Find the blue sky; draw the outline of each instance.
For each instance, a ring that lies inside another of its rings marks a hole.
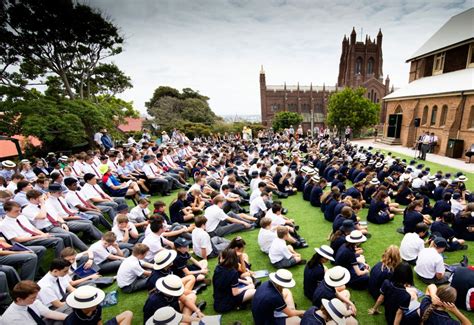
[[[165,85],[177,88],[191,87],[210,97],[211,108],[218,114],[260,114],[259,79],[260,64],[265,67],[267,84],[297,84],[301,84],[334,85],[337,79],[343,34],[349,35],[354,25],[360,41],[361,27],[363,31],[362,39],[367,34],[373,39],[381,27],[383,33],[384,79],[388,73],[394,87],[400,87],[408,83],[408,65],[404,61],[452,16],[473,6],[472,0],[413,0],[395,1],[347,0],[187,0],[88,0],[88,4],[99,9],[118,25],[126,40],[123,53],[111,59],[132,78],[133,88],[120,96],[134,102],[136,108],[145,113],[144,103],[158,86]]]

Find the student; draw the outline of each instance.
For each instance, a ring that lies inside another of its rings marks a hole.
[[[351,314],[350,310],[348,310],[345,304],[341,300],[334,298],[330,300],[322,299],[322,305],[320,309],[318,309],[314,306],[307,310],[302,317],[300,325],[313,325],[336,324],[354,325],[358,324],[357,320],[350,316]]]
[[[296,285],[291,272],[285,269],[279,269],[275,272],[270,273],[268,281],[264,283],[257,289],[252,301],[252,313],[254,324],[258,325],[273,324],[299,324],[299,316],[303,315],[305,311],[303,310],[297,310],[290,289]]]
[[[351,279],[347,285],[355,289],[364,289],[367,287],[369,278],[369,271],[370,267],[365,263],[365,259],[363,257],[356,253],[356,249],[359,244],[366,241],[366,237],[358,230],[353,230],[350,235],[346,236],[346,243],[339,248],[335,257],[335,263],[348,269],[351,275]]]
[[[202,215],[195,218],[195,228],[192,232],[192,241],[194,254],[201,258],[205,259],[217,257],[228,245],[230,241],[227,239],[217,236],[212,237],[207,233],[206,228],[207,218]]]
[[[14,201],[9,201],[4,204],[4,208],[6,213],[5,217],[0,225],[0,230],[7,240],[20,243],[35,251],[34,246],[43,246],[48,248],[52,247],[55,251],[55,256],[59,256],[65,244],[61,238],[53,237],[49,234],[41,231],[33,226],[25,216],[21,215],[21,208],[19,204]]]
[[[471,321],[459,311],[455,304],[457,296],[456,289],[448,285],[437,287],[433,284],[430,284],[427,288],[426,295],[421,302],[420,309],[421,320],[424,325],[451,324],[472,325]],[[452,319],[448,312],[450,312],[455,315],[459,322]]]
[[[133,223],[137,227],[146,227],[148,224],[147,220],[149,219],[150,213],[148,207],[150,203],[149,199],[143,198],[138,201],[138,205],[131,209],[129,213],[127,215],[129,219],[129,221]]]
[[[76,289],[70,285],[68,275],[70,264],[69,262],[60,258],[56,258],[50,263],[49,272],[37,283],[41,288],[38,297],[44,305],[51,309],[68,314],[70,314],[72,311],[65,302],[67,294],[72,292]]]
[[[166,325],[177,325],[183,322],[183,315],[171,307],[167,306],[156,310],[152,317],[151,317],[147,320],[146,321],[144,325],[153,325],[157,324]]]
[[[443,237],[448,243],[447,251],[465,250],[469,247],[465,243],[464,239],[459,239],[455,237],[455,231],[449,226],[453,221],[454,217],[455,217],[453,213],[449,212],[446,212],[440,216],[431,226],[430,232],[431,230],[432,235],[439,236]]]
[[[124,259],[129,256],[130,252],[126,249],[122,250],[119,246],[116,240],[116,235],[110,231],[105,233],[102,237],[102,239],[91,245],[85,254],[87,254],[88,260],[85,265],[85,268],[90,268],[94,262],[99,268],[99,273],[103,274],[116,272]]]
[[[418,223],[423,222],[429,225],[432,223],[431,217],[428,215],[424,215],[420,212],[423,210],[423,201],[417,200],[410,203],[404,212],[403,221],[403,229],[405,233],[414,232],[415,228]]]
[[[146,288],[147,278],[151,275],[151,271],[143,269],[141,262],[144,258],[149,249],[145,244],[137,243],[133,248],[132,255],[124,259],[122,263],[121,263],[117,272],[117,283],[124,293],[130,293],[142,290]]]
[[[335,255],[341,246],[345,243],[346,243],[346,236],[350,234],[355,228],[354,222],[351,220],[344,220],[341,226],[337,231],[332,233],[330,237],[330,246],[333,250]]]
[[[459,267],[453,275],[451,282],[451,286],[457,290],[456,306],[465,310],[470,311],[474,311],[474,269],[471,267]]]
[[[383,224],[393,220],[394,214],[390,213],[389,206],[384,202],[388,197],[387,192],[383,191],[379,191],[376,195],[371,201],[369,208],[367,217],[367,221],[377,224]]]
[[[219,263],[214,270],[213,279],[213,288],[214,310],[220,313],[228,312],[235,309],[243,304],[243,303],[252,299],[255,293],[255,288],[252,282],[250,281],[239,278],[238,266],[239,260],[237,254],[234,249],[226,248],[219,257]]]
[[[87,172],[84,176],[84,181],[85,183],[81,189],[80,194],[88,201],[92,204],[96,206],[103,212],[107,213],[112,220],[115,218],[117,211],[118,203],[105,193],[100,187],[97,183],[97,179],[95,175]],[[124,201],[119,203],[125,203]]]
[[[174,258],[172,269],[173,273],[181,278],[191,275],[195,277],[195,281],[196,283],[200,282],[206,285],[210,284],[211,280],[205,279],[208,272],[208,264],[207,260],[198,261],[192,257],[189,253],[189,246],[190,242],[183,238],[179,238],[174,242],[177,255],[175,259]],[[192,263],[188,265],[188,261]]]
[[[301,264],[302,265],[306,263],[306,260],[301,259],[301,255],[295,252],[292,246],[286,244],[285,238],[287,238],[289,234],[288,229],[284,226],[278,226],[276,230],[278,239],[277,237],[272,243],[269,250],[269,255],[270,261],[275,268],[286,268],[297,265]]]
[[[405,233],[400,246],[400,254],[403,260],[407,262],[412,265],[415,265],[419,254],[424,247],[425,247],[425,243],[423,239],[427,234],[429,230],[429,226],[422,222],[419,222],[415,227],[415,231],[413,232]]]
[[[447,243],[445,239],[441,237],[435,237],[430,246],[421,250],[418,256],[414,270],[423,282],[429,284],[433,283],[436,284],[443,284],[448,282],[448,280],[452,273],[452,271],[448,271],[445,266],[443,257],[441,255],[445,250],[447,246]]]
[[[272,219],[269,217],[265,217],[260,220],[260,228],[258,236],[258,244],[260,248],[260,250],[266,254],[268,254],[272,243],[274,240],[278,238],[276,233],[277,232],[272,229]]]
[[[116,224],[112,227],[112,231],[116,236],[118,244],[119,242],[119,247],[123,249],[133,249],[134,244],[138,243],[142,238],[143,240],[143,235],[139,234],[134,224],[130,222],[128,216],[124,214],[119,214],[116,218]]]
[[[170,306],[176,311],[182,313],[182,322],[189,323],[196,321],[205,316],[204,315],[201,310],[205,307],[206,303],[202,302],[196,305],[196,295],[193,293],[186,294],[181,280],[178,276],[170,274],[165,277],[161,278],[156,281],[156,290],[150,293],[143,307],[143,318],[145,321],[154,315],[157,310],[163,307]],[[192,316],[193,313],[196,316]]]
[[[112,325],[128,325],[132,324],[133,314],[131,311],[125,311],[111,319],[103,323],[102,320],[102,308],[101,303],[105,297],[105,293],[100,289],[90,286],[84,286],[77,289],[66,298],[66,303],[74,310],[68,316],[64,322],[64,325],[95,325],[99,324]]]
[[[412,295],[408,291],[413,285],[413,273],[409,263],[403,262],[394,269],[392,280],[386,279],[383,283],[377,300],[373,308],[369,309],[369,314],[379,314],[378,308],[383,302],[385,307],[385,317],[387,324],[392,324],[396,325],[405,324],[420,324],[418,313],[414,312],[408,313],[412,299]]]
[[[160,278],[164,277],[172,273],[171,267],[177,255],[176,251],[174,250],[163,249],[157,253],[154,257],[153,270],[150,276],[148,277],[146,285],[148,291],[153,290],[155,287],[156,281]],[[194,276],[192,280],[193,281],[192,286],[194,286]]]
[[[0,324],[4,325],[11,324],[41,324],[52,323],[56,321],[60,323],[65,320],[67,314],[61,312],[49,310],[37,297],[41,289],[39,285],[30,280],[24,280],[15,285],[11,293],[13,301],[3,314],[0,320]]]
[[[246,229],[251,229],[252,227],[251,223],[247,221],[242,219],[237,215],[231,212],[227,215],[222,208],[225,200],[222,195],[217,195],[213,200],[213,205],[209,207],[205,210],[204,214],[207,219],[206,230],[211,237],[217,236],[222,237],[228,234],[234,233]],[[229,216],[229,215],[233,215],[233,217]]]
[[[310,202],[312,206],[317,207],[321,207],[321,196],[323,195],[323,191],[327,184],[327,182],[324,178],[320,178],[318,183],[315,184],[312,189],[310,195]]]
[[[334,262],[334,251],[330,247],[326,245],[322,245],[321,247],[315,249],[315,253],[305,266],[304,273],[304,293],[307,298],[311,300],[314,292],[319,283],[324,279],[324,275],[327,269],[324,264],[330,261]]]
[[[169,208],[170,218],[172,223],[176,222],[182,224],[190,221],[194,219],[194,215],[190,206],[186,206],[186,191],[179,191],[176,199],[170,204]]]
[[[250,203],[250,215],[254,217],[260,217],[264,216],[267,210],[268,210],[267,203],[269,199],[269,193],[265,191],[261,192],[260,196],[256,198],[252,201]]]
[[[95,280],[101,277],[99,273],[95,273],[82,278],[78,277],[74,272],[79,266],[87,261],[87,256],[83,256],[79,261],[76,260],[77,254],[75,250],[71,247],[67,247],[62,250],[60,258],[61,258],[69,262],[70,264],[68,275],[69,277],[69,284],[74,288],[85,285],[93,285],[95,282]]]
[[[400,251],[398,247],[394,245],[390,245],[384,252],[382,256],[381,261],[374,265],[370,272],[369,283],[368,291],[374,299],[377,299],[380,293],[380,289],[383,283],[387,279],[391,279],[394,270],[401,262]]]
[[[157,219],[153,219],[150,223],[150,233],[146,235],[142,243],[148,246],[149,250],[145,257],[145,261],[152,262],[154,257],[158,252],[166,247],[170,248],[174,248],[174,244],[162,236],[165,230],[162,217]]]

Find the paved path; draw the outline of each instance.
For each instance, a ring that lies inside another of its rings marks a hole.
[[[435,154],[427,153],[427,161],[447,166],[458,169],[458,170],[467,172],[474,173],[474,163],[468,164],[465,163],[465,160],[455,159]],[[351,143],[359,145],[363,145],[365,147],[371,146],[375,148],[381,149],[406,155],[414,158],[415,153],[413,149],[399,145],[388,145],[380,142],[376,142],[372,139],[365,139],[363,140],[359,140],[351,141]]]

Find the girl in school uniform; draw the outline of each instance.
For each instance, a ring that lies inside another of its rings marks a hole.
[[[382,256],[381,260],[371,269],[369,280],[369,286],[368,290],[374,299],[378,298],[380,294],[380,289],[383,283],[387,279],[391,279],[394,270],[401,262],[400,250],[399,250],[398,246],[390,245],[385,251]]]
[[[315,249],[315,253],[306,265],[304,271],[304,294],[308,299],[312,299],[314,292],[320,281],[322,281],[327,268],[323,265],[329,261],[335,261],[333,256],[334,252],[332,248],[326,245],[322,245],[321,247]]]

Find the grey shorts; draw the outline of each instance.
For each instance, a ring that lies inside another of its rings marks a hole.
[[[282,260],[275,263],[273,263],[273,265],[274,267],[279,269],[282,268],[287,268],[296,265],[297,263],[294,257],[292,257],[288,259],[286,258],[282,259]]]

